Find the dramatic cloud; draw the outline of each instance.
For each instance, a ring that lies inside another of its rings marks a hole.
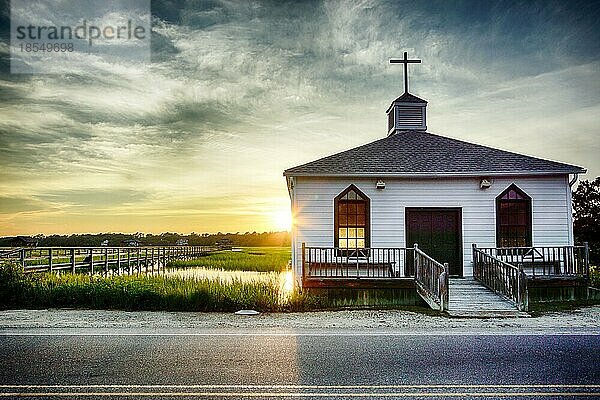
[[[9,75],[8,3],[4,1],[0,15],[0,234],[108,231],[235,231],[279,229],[281,216],[289,208],[282,170],[384,136],[387,104],[402,92],[402,70],[386,61],[407,51],[424,62],[411,68],[411,91],[429,101],[428,120],[429,131],[483,144],[588,167],[590,178],[600,175],[598,130],[600,109],[600,8],[596,2],[486,2],[332,1],[292,2],[187,1],[153,1],[152,63],[148,65],[114,64],[97,57],[84,57],[73,63],[73,73],[48,75]]]

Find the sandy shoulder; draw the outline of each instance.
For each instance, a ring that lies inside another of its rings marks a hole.
[[[40,310],[10,310],[0,311],[0,329],[73,328],[129,328],[220,329],[260,329],[265,328],[310,330],[315,329],[357,329],[361,330],[382,329],[422,330],[433,329],[491,329],[514,328],[540,329],[557,328],[568,329],[579,328],[598,329],[600,325],[600,306],[592,306],[566,312],[549,313],[538,317],[520,318],[458,319],[399,310],[363,310],[262,314],[255,316],[240,316],[229,313],[163,312],[131,312],[121,311],[56,309]]]

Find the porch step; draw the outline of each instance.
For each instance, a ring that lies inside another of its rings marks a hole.
[[[527,313],[519,311],[511,302],[503,298],[487,288],[472,278],[457,278],[449,280],[449,300],[448,315],[455,317],[471,317],[486,318],[509,317],[525,317],[529,316]]]

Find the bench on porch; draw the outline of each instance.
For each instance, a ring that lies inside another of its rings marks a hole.
[[[307,279],[318,278],[327,278],[384,279],[394,279],[412,277],[413,248],[365,248],[352,251],[345,249],[325,247],[307,247],[303,245],[302,250],[302,276]]]
[[[536,261],[528,261],[524,260],[520,265],[523,267],[523,271],[529,276],[543,275],[561,275],[561,269],[560,262],[556,261],[548,261],[544,260]]]
[[[373,262],[369,263],[362,261],[354,262],[350,261],[345,263],[337,262],[307,262],[305,265],[307,272],[306,277],[311,278],[311,277],[324,278],[328,277],[337,278],[355,277],[356,278],[392,278],[397,276],[399,272],[395,270],[396,262]]]

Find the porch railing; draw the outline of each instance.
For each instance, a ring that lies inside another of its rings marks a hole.
[[[589,254],[588,243],[581,246],[546,246],[524,247],[488,248],[476,248],[479,250],[497,259],[514,266],[522,266],[525,273],[530,277],[577,276],[589,278]]]
[[[415,244],[414,251],[414,269],[415,273],[414,277],[417,290],[423,299],[429,304],[431,308],[443,311],[448,309],[449,298],[448,285],[449,285],[448,264],[442,264],[429,256],[419,249],[417,244]]]
[[[381,248],[347,249],[328,247],[309,247],[302,243],[302,280],[335,278],[342,279],[412,279],[420,295],[433,309],[442,310],[448,310],[448,266],[438,262],[416,247],[412,248]]]
[[[350,252],[348,249],[328,247],[309,247],[302,243],[302,272],[303,278],[402,278],[412,276],[412,248],[376,248],[354,249]]]
[[[526,311],[528,307],[527,284],[527,276],[521,266],[517,267],[498,258],[479,248],[478,249],[474,243],[473,248],[473,270],[474,278],[482,283],[493,291],[505,297],[514,303],[519,310]]]

